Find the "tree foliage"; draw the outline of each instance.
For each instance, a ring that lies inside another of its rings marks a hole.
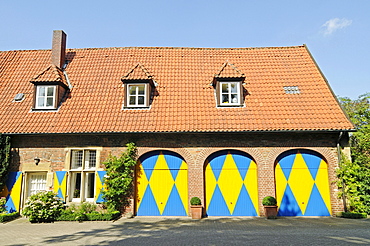
[[[364,212],[370,214],[370,93],[359,96],[355,101],[348,98],[339,98],[342,106],[354,124],[357,131],[352,134],[350,138],[351,148],[351,154],[352,162],[343,157],[340,170],[338,172],[338,176],[342,179],[340,186],[345,194],[346,196],[350,211],[357,212]]]
[[[134,191],[134,168],[136,164],[137,158],[137,151],[136,147],[134,143],[128,143],[126,146],[126,151],[122,153],[120,157],[110,155],[108,159],[104,164],[106,168],[107,173],[104,180],[105,188],[103,192],[103,196],[109,209],[114,210],[120,210],[130,205],[130,198],[132,198]]]
[[[10,138],[9,136],[5,136],[0,134],[0,192],[6,181],[9,168],[10,160]]]

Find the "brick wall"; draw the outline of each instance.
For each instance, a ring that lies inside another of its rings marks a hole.
[[[341,200],[336,197],[338,192],[335,182],[336,178],[335,170],[338,166],[336,145],[339,133],[221,133],[183,134],[179,133],[147,134],[136,133],[138,134],[101,134],[69,135],[17,135],[12,137],[12,158],[11,171],[27,171],[23,169],[34,162],[35,156],[41,159],[39,167],[47,167],[50,172],[61,170],[65,168],[66,148],[73,148],[102,147],[100,154],[100,162],[106,160],[109,154],[118,155],[123,151],[126,143],[131,141],[137,143],[139,156],[151,151],[163,149],[175,152],[181,155],[188,165],[189,197],[197,196],[201,198],[204,205],[204,164],[207,157],[218,150],[233,149],[243,151],[253,157],[258,167],[259,200],[261,205],[262,198],[268,195],[275,196],[275,190],[274,167],[276,158],[285,151],[293,149],[307,149],[315,151],[322,155],[328,163],[328,167],[332,208],[332,214],[343,210],[343,205]],[[260,214],[263,214],[263,209],[260,205]]]

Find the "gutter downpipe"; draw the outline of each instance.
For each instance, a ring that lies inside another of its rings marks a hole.
[[[343,135],[343,132],[340,132],[339,135],[337,142],[337,146],[338,162],[339,168],[342,168],[341,164],[342,158],[341,154],[340,141]],[[342,189],[342,193],[343,193],[342,197],[344,209],[345,212],[347,212],[346,196],[345,191],[345,184],[343,179],[341,176]]]

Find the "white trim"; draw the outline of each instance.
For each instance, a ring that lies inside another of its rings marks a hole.
[[[242,104],[240,101],[240,83],[242,82],[236,81],[220,81],[219,84],[220,82],[219,94],[220,106],[241,106]],[[232,92],[231,89],[231,84],[234,84],[236,88],[236,92]],[[222,87],[223,85],[227,85],[227,93],[223,92],[223,88]],[[226,96],[228,101],[227,102],[223,102],[223,98]],[[236,95],[236,97],[233,97],[233,95]],[[235,101],[236,98],[236,103]]]
[[[36,87],[36,92],[35,109],[55,109],[56,99],[56,85],[39,85],[37,86]],[[53,94],[52,96],[48,96],[47,93],[49,88],[53,88]],[[48,106],[46,106],[47,104],[47,100],[49,99],[52,98],[52,105]],[[40,96],[40,89],[43,88],[44,88],[44,95]],[[40,102],[43,105],[39,105]]]
[[[138,107],[147,107],[147,96],[148,98],[147,92],[147,88],[148,84],[146,83],[132,83],[134,84],[128,83],[127,86],[127,94],[126,92],[127,100],[127,107],[137,108]],[[130,94],[130,87],[133,87],[131,86],[136,86],[135,90],[135,94]],[[140,86],[144,86],[144,94],[139,94],[139,88]],[[133,97],[135,98],[135,104],[130,104],[130,98]],[[143,103],[141,104],[139,104],[139,97],[143,97]]]

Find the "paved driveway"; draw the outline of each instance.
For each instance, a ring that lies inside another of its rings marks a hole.
[[[47,224],[31,224],[25,219],[20,219],[4,224],[0,224],[0,245],[122,245],[370,245],[370,219],[355,220],[336,218],[280,218],[276,220],[267,220],[263,218],[208,218],[197,221],[185,218],[139,217],[131,219],[123,218],[114,222],[59,222]]]

